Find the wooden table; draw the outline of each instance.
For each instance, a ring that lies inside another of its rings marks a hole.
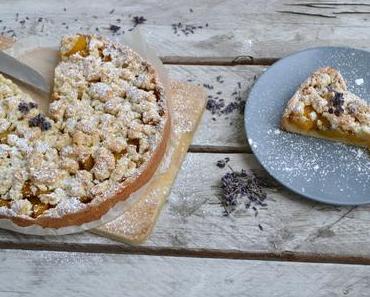
[[[253,211],[225,217],[218,199],[220,178],[226,171],[215,166],[216,161],[226,157],[231,159],[230,164],[234,169],[251,168],[266,176],[246,143],[243,128],[243,116],[236,112],[212,120],[213,115],[206,111],[165,207],[150,239],[141,246],[131,246],[103,238],[88,232],[60,237],[43,237],[27,236],[0,230],[0,296],[117,296],[274,296],[370,296],[370,207],[336,207],[308,201],[290,192],[268,179],[268,207],[255,217]],[[133,27],[132,17],[143,16],[147,21],[139,26],[146,39],[156,48],[172,78],[214,86],[206,92],[215,96],[217,92],[229,103],[232,99],[232,94],[241,83],[242,96],[246,95],[254,80],[275,60],[297,50],[318,45],[342,45],[370,49],[370,2],[296,1],[283,0],[269,1],[203,1],[189,0],[178,3],[169,0],[153,1],[95,1],[47,1],[3,0],[0,4],[0,30],[7,36],[26,37],[32,35],[59,35],[77,31],[97,32],[105,35],[118,37]],[[120,27],[116,33],[112,32],[111,24]],[[219,83],[216,78],[221,75],[224,83]],[[177,35],[173,27],[179,27]]]

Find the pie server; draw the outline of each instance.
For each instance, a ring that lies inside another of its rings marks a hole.
[[[0,72],[28,85],[37,90],[49,95],[50,91],[49,85],[46,81],[42,76],[42,75],[27,65],[22,63],[13,57],[7,54],[0,50]]]

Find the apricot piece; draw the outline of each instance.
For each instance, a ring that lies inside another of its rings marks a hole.
[[[88,54],[88,50],[87,48],[88,44],[88,40],[87,36],[83,35],[80,35],[76,41],[73,47],[66,53],[64,55],[68,57],[76,53],[80,53],[81,56],[87,56]]]
[[[295,123],[298,127],[306,131],[311,130],[315,125],[315,123],[313,121],[309,120],[301,120],[303,121],[299,121]]]
[[[9,207],[10,203],[8,200],[0,199],[0,207]]]
[[[7,139],[7,138],[10,133],[9,131],[5,131],[5,132],[0,133],[0,143],[6,143]]]
[[[326,128],[327,129],[329,129],[331,125],[330,124],[329,120],[325,117],[321,116],[318,116],[318,120],[320,120],[322,124],[322,126]]]
[[[304,115],[307,117],[309,117],[309,114],[313,111],[315,110],[311,107],[313,106],[305,106],[304,109]]]
[[[80,200],[81,202],[86,204],[92,201],[92,197],[86,196],[82,196],[84,197],[80,197]]]
[[[120,152],[113,152],[116,162],[117,161],[120,159],[121,159],[122,156],[127,153],[127,150],[124,150]]]
[[[81,169],[89,171],[93,168],[95,162],[94,161],[93,157],[91,155],[86,159],[84,160],[79,162],[80,169],[83,170]]]
[[[33,214],[32,216],[35,218],[39,216],[44,213],[48,208],[49,210],[49,205],[41,202],[39,198],[36,196],[32,196],[28,198],[27,198],[31,203],[33,207],[32,206]]]
[[[36,217],[40,216],[41,215],[48,209],[49,209],[49,205],[48,204],[40,203],[42,202],[35,204],[33,206],[33,216]]]
[[[315,127],[315,122],[311,120],[308,118],[304,118],[290,117],[289,119],[291,123],[297,127],[298,128],[302,130],[306,131],[310,130]]]
[[[26,181],[23,185],[22,192],[24,198],[29,198],[33,196],[34,196],[31,190],[31,185],[30,181]]]

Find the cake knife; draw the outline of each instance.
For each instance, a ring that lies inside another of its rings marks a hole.
[[[37,90],[49,95],[50,91],[49,85],[40,73],[35,70],[27,65],[19,61],[13,57],[7,54],[0,50],[0,72],[13,78],[26,84],[27,85],[32,87]]]

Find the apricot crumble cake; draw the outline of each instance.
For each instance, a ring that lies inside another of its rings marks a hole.
[[[281,126],[284,130],[305,135],[337,141],[369,148],[370,146],[370,107],[367,102],[348,91],[345,81],[338,71],[329,67],[319,69],[315,72],[301,85],[297,91],[289,101],[282,117]]]
[[[79,224],[98,219],[118,202],[125,199],[149,180],[155,171],[164,153],[169,134],[169,116],[163,89],[156,72],[152,66],[129,48],[96,35],[78,35],[63,37],[61,44],[61,61],[55,69],[54,88],[48,116],[43,114],[31,97],[21,91],[14,83],[0,75],[0,218],[9,218],[15,223],[21,226],[35,224],[45,227],[60,227]]]

